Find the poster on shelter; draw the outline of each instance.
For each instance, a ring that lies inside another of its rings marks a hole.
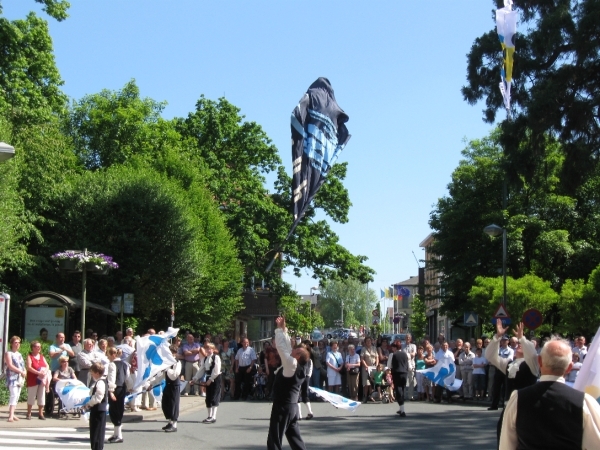
[[[54,341],[55,337],[58,332],[65,332],[66,316],[66,312],[64,307],[28,307],[25,311],[25,339],[29,341],[40,338],[41,330],[45,328],[48,332],[48,340]]]

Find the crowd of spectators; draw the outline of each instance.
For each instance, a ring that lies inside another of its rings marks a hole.
[[[384,337],[345,338],[338,340],[297,340],[295,345],[302,345],[310,351],[312,370],[309,385],[365,402],[394,401],[393,383],[388,364],[390,355],[399,349],[407,353],[409,361],[409,375],[404,398],[409,401],[442,402],[442,396],[433,384],[417,370],[433,367],[440,358],[451,358],[456,366],[456,377],[462,380],[462,388],[455,392],[446,392],[445,400],[449,402],[458,400],[490,403],[489,410],[503,406],[505,384],[504,375],[485,359],[485,351],[492,341],[486,336],[467,340],[459,339],[447,341],[441,333],[433,343],[428,335],[414,344],[409,333],[404,341],[390,342]],[[119,331],[113,336],[99,336],[89,329],[84,340],[80,331],[75,331],[67,343],[64,333],[58,333],[52,342],[43,328],[39,338],[31,342],[31,352],[24,361],[17,356],[20,339],[16,336],[10,340],[11,350],[6,353],[7,381],[10,392],[9,421],[19,420],[13,412],[22,386],[27,387],[28,405],[26,418],[30,419],[33,406],[37,403],[39,420],[58,412],[60,418],[61,406],[55,398],[54,387],[58,380],[75,377],[86,385],[90,384],[90,369],[94,363],[102,363],[108,370],[111,354],[114,361],[115,353],[109,350],[118,346],[124,350],[122,359],[131,365],[128,380],[130,386],[135,378],[135,361],[130,360],[135,350],[134,330],[128,327],[124,334]],[[244,400],[251,398],[269,398],[273,387],[275,372],[281,363],[274,341],[264,343],[258,354],[244,335],[237,341],[226,335],[200,335],[190,332],[172,340],[172,350],[181,364],[181,380],[190,381],[196,375],[206,355],[205,346],[212,343],[221,360],[221,399]],[[573,342],[573,369],[566,380],[573,383],[587,352],[585,336],[577,336]],[[128,405],[129,411],[155,410],[157,406],[150,392],[138,396]],[[499,345],[498,357],[512,359],[519,344],[516,337],[502,336]],[[185,387],[182,395],[207,396],[202,382]],[[532,338],[537,353],[548,339]],[[41,354],[41,342],[51,343],[48,355]],[[146,335],[156,334],[155,329],[148,329]]]

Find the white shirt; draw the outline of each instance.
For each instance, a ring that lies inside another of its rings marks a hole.
[[[238,366],[242,367],[246,367],[250,365],[257,359],[255,351],[250,345],[247,349],[240,348],[237,352],[235,358],[238,362]]]
[[[283,376],[289,378],[295,375],[298,363],[295,357],[291,356],[292,349],[289,336],[288,337],[287,331],[280,328],[275,329],[275,338],[276,348],[282,362],[283,372]]]
[[[587,450],[600,449],[600,406],[596,400],[588,394],[585,394],[583,405],[583,431],[582,448]],[[518,390],[513,391],[505,409],[499,446],[500,450],[512,450],[517,448],[518,442],[518,437],[516,431],[516,426],[518,395]],[[539,381],[553,381],[563,383],[565,382],[564,378],[550,375],[543,375]],[[549,433],[549,430],[544,431]]]
[[[199,370],[193,378],[194,382],[195,381],[199,380],[205,373],[209,373],[213,358],[214,356],[214,367],[209,377],[210,380],[213,381],[220,375],[221,371],[221,361],[220,357],[217,353],[213,353],[213,355],[205,357],[202,362],[199,366]]]
[[[498,353],[500,341],[495,335],[485,351],[485,357],[489,362],[491,364],[500,370],[505,374],[507,374],[507,367],[513,358],[502,358]],[[521,345],[524,357],[523,360],[526,362],[534,376],[538,376],[540,369],[539,370],[538,356],[534,344],[523,336],[519,341]],[[513,370],[509,375],[510,378],[514,378],[517,372]],[[521,364],[513,364],[516,369]]]

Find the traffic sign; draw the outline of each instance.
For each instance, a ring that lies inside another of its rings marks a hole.
[[[372,311],[372,315],[378,317],[379,317],[380,314],[379,309],[375,309]]]
[[[507,311],[505,307],[501,303],[497,309],[493,317],[496,318],[504,319],[505,318],[510,318],[510,316]]]
[[[511,324],[511,319],[509,314],[504,305],[500,304],[498,307],[491,320],[493,326],[494,325],[495,327],[497,319],[501,319],[502,323],[504,327]]]
[[[478,316],[476,313],[472,312],[468,312],[464,313],[464,322],[465,326],[469,326],[469,327],[478,325]]]
[[[523,322],[525,326],[531,330],[535,330],[541,325],[543,321],[543,317],[541,312],[536,309],[532,308],[524,312],[522,319],[522,323]]]

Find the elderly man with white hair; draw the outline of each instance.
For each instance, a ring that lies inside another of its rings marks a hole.
[[[600,449],[600,404],[590,395],[571,388],[565,384],[565,375],[569,373],[572,367],[572,350],[566,341],[555,339],[545,344],[538,358],[541,373],[540,381],[532,386],[513,392],[505,410],[499,445],[501,450],[524,449]]]

